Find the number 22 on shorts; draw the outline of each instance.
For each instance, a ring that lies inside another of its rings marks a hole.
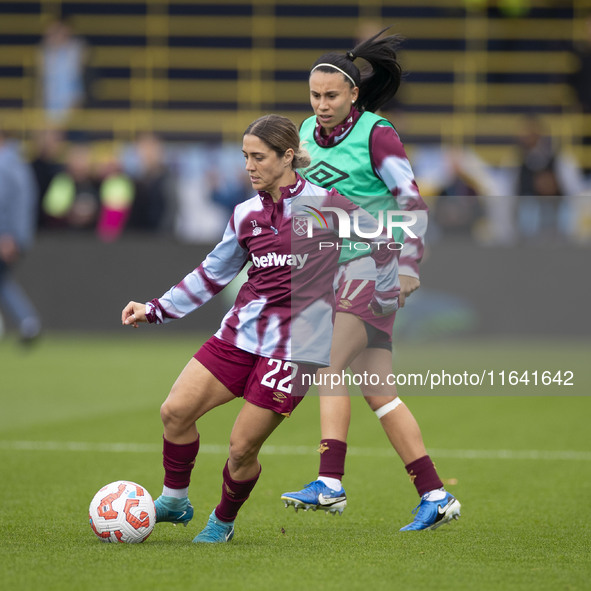
[[[292,389],[292,385],[291,381],[295,378],[298,370],[298,364],[291,362],[272,358],[268,360],[268,365],[273,367],[265,374],[261,380],[261,384],[271,389],[275,389],[285,393],[290,394]],[[274,376],[282,370],[285,372],[291,372],[278,380]]]

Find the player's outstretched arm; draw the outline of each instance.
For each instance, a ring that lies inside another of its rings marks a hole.
[[[143,322],[147,322],[146,313],[146,304],[133,301],[130,301],[125,307],[122,312],[122,325],[131,325],[135,328],[138,328],[138,323]]]

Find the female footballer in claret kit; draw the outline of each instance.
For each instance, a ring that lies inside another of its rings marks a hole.
[[[223,470],[222,497],[203,530],[192,540],[197,543],[228,542],[234,535],[234,519],[256,484],[261,470],[258,454],[265,440],[302,399],[311,380],[302,380],[314,374],[318,367],[328,366],[335,304],[332,282],[338,266],[338,249],[320,249],[320,244],[338,244],[339,215],[328,212],[322,217],[326,224],[304,233],[306,212],[331,208],[353,221],[363,236],[375,229],[375,218],[334,191],[325,189],[303,179],[295,170],[310,164],[309,155],[301,149],[297,127],[287,118],[271,114],[253,122],[242,137],[246,168],[256,195],[236,206],[221,241],[202,264],[162,296],[147,303],[131,302],[122,310],[122,324],[137,327],[139,322],[162,323],[181,318],[207,302],[232,280],[250,260],[252,266],[231,310],[226,314],[218,331],[199,349],[180,374],[162,406],[164,485],[162,495],[155,500],[157,522],[188,523],[194,515],[188,495],[189,484],[201,442],[196,424],[209,410],[240,397],[245,399],[231,432],[229,457]],[[376,289],[370,301],[374,314],[389,314],[398,306],[398,249],[378,248],[388,237],[380,235],[372,240],[372,258],[377,269]]]
[[[315,114],[303,122],[299,133],[312,158],[312,165],[302,173],[308,180],[336,190],[377,217],[391,210],[404,210],[413,214],[415,221],[412,229],[417,238],[405,239],[400,257],[400,307],[404,306],[404,299],[419,287],[418,265],[422,258],[427,220],[427,208],[421,197],[402,143],[392,123],[374,113],[396,95],[401,79],[401,70],[396,54],[399,36],[380,37],[382,32],[343,54],[331,53],[322,55],[312,67],[309,79],[311,105]],[[460,516],[460,503],[446,491],[425,448],[419,426],[407,406],[399,399],[395,386],[386,385],[392,369],[392,333],[395,314],[379,317],[372,315],[367,306],[374,288],[375,268],[373,260],[351,243],[344,243],[341,251],[337,286],[337,311],[333,336],[330,367],[321,372],[340,374],[349,367],[353,373],[378,375],[380,386],[362,385],[362,392],[371,409],[375,411],[391,443],[401,458],[421,498],[414,520],[401,530],[433,529]],[[345,508],[346,494],[342,485],[351,408],[346,386],[332,388],[319,380],[321,422],[320,465],[318,478],[299,491],[284,493],[281,498],[287,506],[317,509]],[[360,57],[372,67],[368,75],[362,76],[355,62]]]

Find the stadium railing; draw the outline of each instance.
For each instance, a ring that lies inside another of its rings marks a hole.
[[[215,3],[180,0],[104,0],[101,4],[87,0],[26,0],[0,4],[0,75],[0,119],[25,139],[47,122],[36,101],[36,64],[39,42],[49,21],[58,14],[66,18],[76,33],[86,39],[91,50],[89,68],[92,72],[89,105],[66,120],[66,128],[109,140],[128,140],[141,130],[154,130],[172,139],[202,139],[237,140],[248,122],[264,112],[279,111],[299,121],[309,114],[307,82],[309,67],[322,51],[349,49],[365,25],[390,26],[405,37],[400,56],[408,75],[400,93],[400,123],[407,144],[434,142],[473,145],[490,163],[499,164],[514,141],[522,114],[536,112],[544,118],[554,136],[574,152],[579,162],[591,168],[591,149],[581,139],[591,133],[591,117],[579,114],[567,77],[576,65],[569,47],[583,36],[584,1],[550,3],[544,0],[531,0],[528,13],[510,17],[491,9],[468,9],[462,0],[410,1],[343,0],[339,2],[305,0],[292,4],[276,0],[219,0]]]

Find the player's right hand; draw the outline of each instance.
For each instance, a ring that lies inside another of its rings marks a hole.
[[[138,328],[138,323],[143,322],[147,322],[146,313],[146,304],[130,301],[125,307],[122,312],[122,325],[131,325],[135,328]]]

